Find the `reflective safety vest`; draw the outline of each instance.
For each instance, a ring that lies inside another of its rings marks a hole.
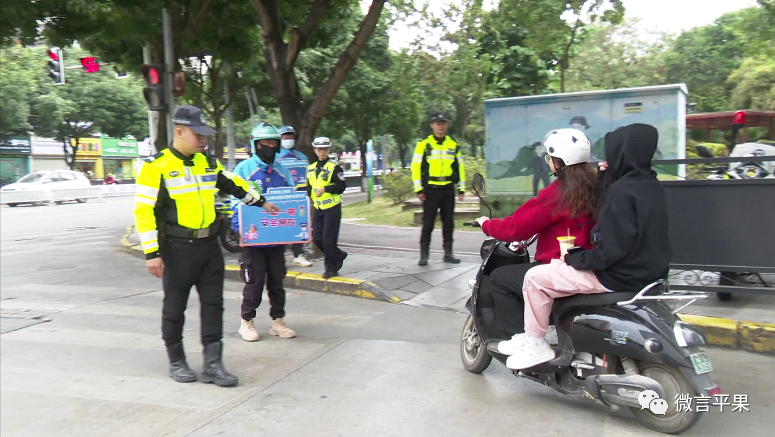
[[[465,192],[465,174],[459,147],[453,139],[447,136],[440,145],[432,135],[418,143],[415,149],[411,165],[411,169],[414,191],[418,192],[423,190],[425,186],[444,186],[457,183],[459,192]]]
[[[333,177],[336,164],[329,160],[322,167],[317,175],[317,162],[308,166],[307,180],[311,188],[311,199],[313,207],[320,210],[328,209],[341,203],[341,195],[326,192],[321,196],[315,195],[315,190],[321,188],[334,185],[331,181],[332,176]]]
[[[174,225],[205,233],[216,219],[215,196],[220,189],[239,198],[245,203],[251,204],[256,199],[260,199],[258,204],[262,204],[263,197],[250,187],[245,180],[226,171],[217,160],[211,164],[203,153],[196,153],[189,160],[168,148],[145,160],[136,181],[135,208],[134,213],[137,231],[146,256],[158,256],[159,245],[158,240],[159,229],[163,231],[165,225]]]

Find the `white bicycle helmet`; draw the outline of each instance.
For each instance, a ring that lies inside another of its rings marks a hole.
[[[577,129],[569,128],[551,130],[545,137],[542,143],[549,156],[556,157],[562,159],[566,166],[589,162],[590,157],[590,152],[591,148],[589,140],[584,133]]]
[[[318,137],[314,139],[312,144],[314,148],[327,148],[331,147],[331,142],[329,138],[327,137]]]

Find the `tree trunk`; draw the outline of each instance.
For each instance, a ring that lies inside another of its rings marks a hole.
[[[75,144],[74,146],[70,144],[66,136],[63,141],[63,148],[66,165],[68,166],[70,170],[74,170],[76,159],[77,151],[79,144],[79,137],[71,138],[75,140]],[[72,153],[67,149],[72,148]]]
[[[560,62],[560,77],[561,83],[560,92],[563,93],[565,92],[565,72],[567,68],[569,61],[569,53],[572,46],[574,42],[576,34],[581,23],[581,13],[573,26],[569,40],[565,46],[562,58]]]
[[[405,156],[407,151],[407,146],[404,144],[397,144],[398,148],[399,158],[401,164],[401,168],[405,168],[406,164]]]
[[[314,156],[311,145],[315,132],[321,121],[327,108],[374,31],[386,0],[373,0],[368,12],[355,36],[332,69],[331,75],[311,104],[305,111],[293,69],[299,53],[308,38],[314,32],[325,13],[330,0],[316,0],[311,3],[306,17],[302,25],[291,30],[288,42],[284,42],[276,0],[250,0],[257,14],[265,47],[264,53],[267,74],[272,84],[283,121],[295,127],[298,133],[296,148],[311,157]]]

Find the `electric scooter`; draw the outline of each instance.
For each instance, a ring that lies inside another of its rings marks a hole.
[[[707,344],[705,336],[695,327],[680,320],[676,313],[697,300],[708,297],[705,293],[669,291],[668,281],[659,280],[639,290],[626,290],[589,295],[578,295],[555,300],[552,311],[552,323],[556,330],[555,359],[528,369],[511,371],[516,376],[542,384],[568,396],[587,398],[616,412],[628,407],[639,422],[651,429],[666,433],[677,434],[689,429],[699,420],[701,413],[676,409],[678,396],[708,396],[712,399],[721,392],[711,378],[712,364],[701,347]],[[463,368],[473,373],[482,373],[490,364],[493,357],[505,366],[507,356],[498,352],[497,343],[506,339],[496,325],[494,303],[489,284],[490,273],[497,267],[530,262],[528,247],[536,240],[536,236],[523,242],[503,242],[488,238],[481,246],[482,264],[475,279],[468,282],[473,292],[466,304],[469,315],[461,332],[460,349]],[[664,416],[640,405],[649,390],[668,403]],[[484,189],[484,179],[477,173],[472,183],[478,197]],[[674,311],[667,303],[683,304]]]

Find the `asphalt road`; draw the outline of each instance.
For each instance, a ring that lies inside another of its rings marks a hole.
[[[0,433],[4,436],[66,436],[235,435],[253,433],[276,436],[530,436],[540,434],[563,436],[595,435],[620,437],[657,435],[636,423],[629,412],[614,414],[588,401],[566,398],[538,384],[515,378],[496,362],[480,376],[463,371],[459,358],[459,337],[465,314],[288,289],[287,321],[300,335],[291,341],[267,336],[268,308],[259,309],[257,324],[263,340],[248,344],[237,337],[241,284],[226,282],[224,326],[226,368],[240,377],[240,385],[230,390],[199,383],[181,385],[166,376],[166,359],[159,331],[161,282],[147,274],[143,261],[119,252],[117,242],[131,218],[131,199],[115,199],[102,202],[42,207],[0,208],[0,382]],[[775,380],[770,376],[775,359],[744,353],[710,350],[715,379],[727,394],[747,395],[751,411],[742,413],[712,409],[687,436],[770,435],[775,394]],[[197,372],[201,367],[198,341],[199,321],[196,294],[192,292],[184,335],[189,362]]]

